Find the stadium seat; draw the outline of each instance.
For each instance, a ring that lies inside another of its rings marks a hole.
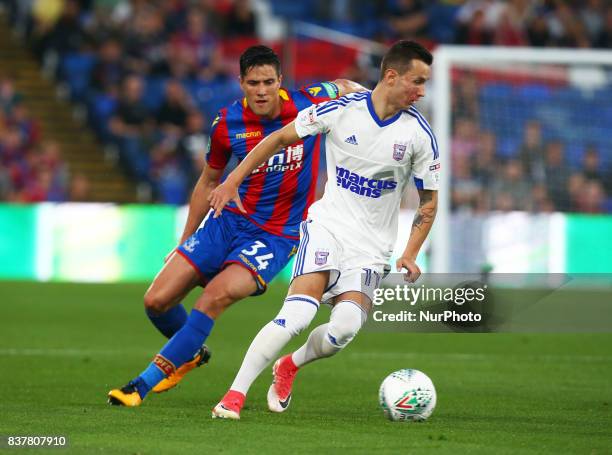
[[[452,43],[454,39],[456,17],[459,10],[459,6],[442,4],[433,1],[432,4],[427,7],[427,13],[429,18],[428,31],[428,36],[435,41],[441,43]]]
[[[167,78],[157,77],[149,77],[146,81],[143,98],[144,102],[149,109],[154,112],[158,110],[162,103],[164,99],[165,93],[165,85],[167,81]]]
[[[541,84],[529,84],[518,87],[518,95],[532,102],[542,102],[550,99],[551,95],[551,89],[549,86]]]
[[[66,81],[69,87],[71,99],[75,101],[84,101],[89,87],[91,72],[96,61],[95,56],[83,53],[71,53],[62,57],[60,69],[60,77]]]

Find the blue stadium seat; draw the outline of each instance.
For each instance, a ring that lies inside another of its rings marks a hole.
[[[517,157],[521,141],[519,137],[508,137],[498,137],[497,155],[504,158],[513,158]]]
[[[584,144],[579,142],[570,142],[566,143],[565,150],[565,160],[568,165],[573,169],[577,170],[582,167],[582,161],[584,153]]]
[[[432,5],[428,6],[427,11],[429,20],[428,27],[428,34],[431,39],[437,42],[444,43],[450,43],[454,42],[455,27],[456,17],[459,10],[459,6],[442,4],[435,2]]]
[[[157,111],[161,105],[164,99],[165,93],[165,85],[167,81],[167,78],[159,77],[151,77],[146,80],[144,92],[144,102],[149,109],[153,112]]]
[[[300,0],[293,0],[289,1],[281,0],[272,0],[271,2],[273,13],[290,19],[299,20],[310,20],[314,15],[314,11],[308,1]]]
[[[518,96],[522,97],[531,102],[537,103],[545,101],[551,98],[552,94],[552,90],[549,86],[542,84],[527,84],[519,87],[517,91]]]
[[[485,100],[492,100],[492,101],[511,98],[515,98],[514,88],[511,84],[503,83],[490,83],[483,86],[480,93],[482,98]]]
[[[96,61],[96,57],[90,54],[78,53],[71,53],[63,56],[60,65],[60,77],[66,81],[69,87],[71,99],[77,101],[84,101],[86,97],[89,87],[91,72]]]
[[[109,121],[117,106],[117,100],[103,93],[92,96],[88,108],[89,122],[92,126],[98,136],[102,141],[106,142],[111,140],[111,135],[109,129]]]

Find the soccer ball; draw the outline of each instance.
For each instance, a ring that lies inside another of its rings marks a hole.
[[[431,415],[436,405],[436,390],[430,378],[421,371],[413,369],[403,369],[392,373],[385,378],[382,383],[379,390],[379,403],[383,410],[386,417],[393,421],[424,421]]]

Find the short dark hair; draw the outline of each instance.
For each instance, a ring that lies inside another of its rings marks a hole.
[[[280,77],[281,69],[280,60],[274,51],[269,47],[262,45],[256,45],[250,47],[243,52],[240,58],[240,76],[243,78],[250,69],[256,66],[267,65],[271,65],[275,67],[276,72]]]
[[[393,44],[383,57],[381,67],[380,78],[382,79],[387,69],[394,69],[401,75],[411,68],[411,61],[414,59],[419,60],[430,66],[433,62],[433,56],[427,49],[417,42],[406,40],[400,40]]]

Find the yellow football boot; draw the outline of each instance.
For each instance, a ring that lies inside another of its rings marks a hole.
[[[108,403],[112,405],[124,406],[133,407],[139,406],[143,401],[140,396],[134,384],[131,382],[125,386],[120,389],[115,389],[111,390],[108,394]]]
[[[207,346],[203,345],[198,351],[192,360],[187,362],[182,365],[166,378],[159,382],[152,390],[153,392],[158,393],[165,392],[175,387],[183,378],[186,374],[195,368],[207,363],[211,357],[211,353]]]

